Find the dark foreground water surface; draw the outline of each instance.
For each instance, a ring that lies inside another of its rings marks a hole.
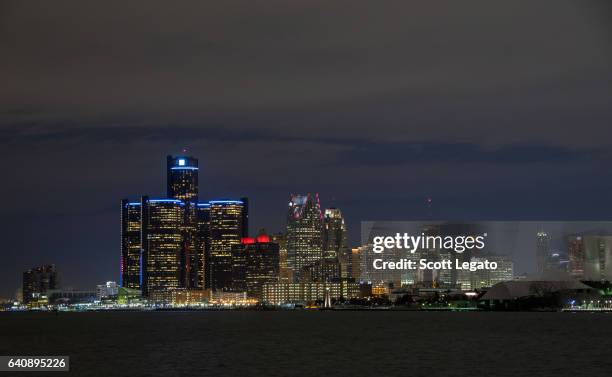
[[[424,376],[612,376],[612,314],[525,313],[386,312],[290,311],[286,312],[226,311],[201,311],[197,312],[109,312],[87,313],[0,313],[0,355],[69,355],[71,359],[71,372],[19,372],[17,376],[190,376]]]

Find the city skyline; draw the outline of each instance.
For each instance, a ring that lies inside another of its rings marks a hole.
[[[129,208],[135,207],[140,215],[140,207],[142,203],[149,202],[158,204],[176,206],[177,209],[186,203],[191,200],[196,204],[196,208],[199,212],[202,208],[208,211],[210,207],[221,206],[239,204],[247,203],[247,211],[249,198],[241,196],[240,200],[234,199],[230,199],[227,195],[214,199],[204,199],[197,194],[199,188],[198,181],[198,177],[199,171],[197,158],[190,156],[191,153],[188,148],[181,148],[182,153],[175,156],[171,155],[167,155],[166,160],[166,174],[165,178],[166,184],[160,183],[160,185],[166,187],[166,195],[161,194],[157,197],[151,197],[144,195],[136,201],[129,199],[121,199],[122,208],[126,209],[127,216]],[[528,253],[516,254],[513,252],[511,256],[513,261],[517,258],[525,258],[525,254],[528,262],[528,268],[524,270],[515,269],[516,273],[537,272],[543,262],[541,259],[540,240],[543,234],[551,245],[547,245],[547,252],[556,250],[557,251],[562,250],[566,255],[567,253],[565,242],[567,237],[571,235],[563,225],[563,222],[558,222],[559,229],[555,229],[555,223],[547,222],[529,222],[538,231],[529,236],[527,239],[519,242],[530,244],[534,240],[534,252],[528,247]],[[249,227],[249,219],[248,215],[240,221],[244,227],[239,232],[241,237],[245,237],[256,234],[260,230],[265,229],[269,235],[277,233],[286,233],[290,228],[288,226],[295,211],[291,206],[298,204],[302,206],[308,203],[315,206],[317,210],[315,218],[320,218],[320,222],[319,227],[322,232],[325,220],[329,217],[330,221],[334,216],[338,216],[342,219],[341,226],[343,234],[347,233],[344,217],[342,215],[342,209],[334,207],[325,208],[320,205],[319,193],[305,195],[293,194],[289,194],[289,217],[285,217],[285,222],[279,230],[271,230],[270,227],[256,225],[257,230],[253,231],[253,226]],[[97,279],[96,284],[102,281],[115,280],[121,283],[127,277],[116,271],[109,275]],[[58,265],[55,260],[37,262],[25,268],[39,268],[31,266],[43,266],[49,264]],[[177,176],[176,170],[181,171],[186,171],[186,174],[195,174],[195,180],[191,181],[190,176]],[[140,267],[133,272],[134,279],[142,279],[142,272]],[[322,233],[321,232],[319,242],[323,256],[326,252]],[[64,286],[71,288],[76,289],[84,288],[84,284],[73,284],[72,282]],[[59,264],[60,276],[66,275],[70,277],[72,273],[70,270],[62,272],[61,264]],[[349,249],[364,246],[358,242],[349,243]],[[551,234],[545,234],[541,224],[546,224],[547,230],[554,230]],[[431,198],[426,198],[425,203],[429,211],[431,209]],[[597,228],[598,223],[594,221],[592,230],[602,232],[601,228]],[[203,284],[200,277],[193,276],[190,281],[201,281],[197,284]],[[190,187],[195,194],[189,194],[189,190],[185,191],[180,187]],[[172,183],[175,181],[180,182],[179,186],[174,187]],[[584,222],[584,226],[588,228],[590,222]],[[440,220],[426,219],[422,221],[438,221]],[[4,290],[10,293],[6,296],[12,297],[9,289]],[[120,265],[120,270],[123,270],[123,266],[124,260]],[[340,248],[342,243],[338,244],[336,239],[336,246]],[[125,287],[134,288],[129,283]],[[224,253],[229,253],[231,249],[227,249]],[[246,233],[246,229],[250,229],[250,233]],[[199,263],[196,259],[191,263]],[[553,234],[555,241],[553,249],[553,239]],[[531,236],[535,237],[532,241],[529,237]],[[288,260],[291,265],[291,255]],[[211,281],[208,286],[213,286]],[[547,253],[545,258],[550,257]],[[350,264],[350,260],[345,262]],[[256,221],[255,224],[261,224]],[[230,268],[229,265],[225,268]]]
[[[433,2],[410,0],[278,0],[97,2],[0,0],[0,371],[64,371],[80,376],[152,376],[395,375],[470,376],[480,369],[493,376],[595,376],[611,374],[612,362],[598,352],[612,338],[612,109],[612,0],[440,0]]]
[[[0,265],[0,296],[13,296],[22,270],[52,261],[64,271],[66,284],[89,286],[118,272],[111,255],[117,251],[116,199],[128,194],[164,197],[165,155],[179,153],[185,147],[201,160],[201,197],[251,197],[251,233],[264,226],[272,233],[284,229],[286,200],[290,193],[318,192],[325,207],[342,207],[352,247],[358,243],[360,220],[608,220],[612,205],[609,144],[612,111],[609,105],[612,56],[609,40],[609,4],[596,1],[589,7],[570,2],[546,0],[536,15],[525,11],[527,3],[443,2],[439,5],[404,2],[382,7],[365,1],[349,7],[329,3],[242,5],[186,3],[168,12],[158,5],[148,5],[144,19],[140,7],[71,4],[37,5],[15,2],[0,2],[2,30],[0,72],[0,155],[7,184],[0,186],[3,202],[0,219],[7,262]],[[531,257],[516,256],[519,271],[531,270]]]
[[[150,292],[162,292],[166,300],[173,289],[202,290],[235,290],[236,262],[244,272],[252,267],[238,255],[253,242],[280,246],[275,258],[275,279],[280,285],[290,283],[352,281],[356,282],[383,281],[397,284],[446,284],[451,287],[460,282],[469,289],[480,288],[471,273],[463,278],[454,272],[447,276],[440,272],[420,272],[415,276],[372,271],[370,246],[363,244],[364,238],[375,229],[389,231],[397,226],[410,228],[416,225],[423,234],[473,233],[478,229],[486,229],[496,235],[484,254],[474,254],[472,261],[488,256],[494,259],[502,253],[511,266],[509,275],[501,270],[501,276],[514,276],[515,250],[528,249],[537,274],[567,271],[567,275],[550,275],[561,279],[589,277],[596,280],[604,278],[611,274],[608,251],[612,238],[606,223],[527,222],[439,223],[433,221],[419,222],[362,223],[362,244],[347,245],[347,230],[341,208],[322,208],[318,194],[290,194],[285,229],[275,235],[260,228],[256,236],[249,232],[249,199],[205,199],[199,196],[199,160],[193,156],[181,154],[166,156],[166,196],[155,198],[143,195],[138,202],[121,198],[121,241],[119,286],[142,291],[144,297],[152,298]],[[261,299],[263,282],[244,283],[252,278],[239,271],[241,287],[256,285]],[[436,253],[413,257],[447,258],[452,256],[435,250]],[[27,272],[47,268],[44,263],[24,272],[23,285],[25,290]],[[269,297],[280,297],[278,292],[269,287],[264,289]],[[273,267],[255,262],[264,272]],[[337,285],[338,292],[353,288]],[[361,272],[352,273],[357,264]],[[351,250],[361,250],[357,256]],[[57,268],[53,262],[54,275]],[[374,276],[385,276],[372,280]]]

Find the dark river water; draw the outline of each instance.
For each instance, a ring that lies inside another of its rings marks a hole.
[[[13,374],[19,376],[209,376],[528,376],[612,376],[612,314],[444,312],[327,311],[201,311],[197,312],[109,312],[87,313],[0,313],[0,355],[70,355],[71,372],[21,372]]]

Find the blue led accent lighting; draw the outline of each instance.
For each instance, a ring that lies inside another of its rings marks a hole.
[[[210,203],[197,203],[197,206],[200,207],[210,207]]]
[[[244,204],[244,202],[243,201],[235,200],[212,200],[208,203],[213,204]]]
[[[178,167],[171,167],[171,170],[199,170],[199,168],[197,167],[182,166]]]
[[[148,201],[151,203],[172,203],[176,204],[185,205],[181,200],[175,199],[152,199]]]
[[[138,206],[142,204],[139,202],[131,202],[127,204],[130,206]]]

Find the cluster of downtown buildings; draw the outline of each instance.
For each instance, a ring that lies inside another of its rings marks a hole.
[[[126,304],[133,302],[158,305],[198,305],[202,303],[217,305],[270,305],[344,302],[368,298],[447,292],[465,292],[486,289],[500,283],[516,280],[512,258],[487,251],[456,254],[452,250],[422,249],[406,254],[400,250],[388,249],[383,258],[425,259],[432,261],[456,258],[469,262],[485,260],[497,262],[496,270],[375,270],[372,261],[382,255],[374,253],[370,242],[354,249],[348,245],[346,224],[340,209],[334,208],[322,209],[318,194],[290,195],[285,232],[269,234],[262,230],[249,236],[249,202],[247,198],[207,200],[200,200],[198,180],[198,159],[188,156],[167,156],[167,197],[161,198],[141,197],[138,201],[121,200],[121,226],[120,281],[99,285],[96,291],[64,291],[60,289],[54,265],[33,268],[23,273],[23,303],[34,308],[40,303],[74,302],[115,297],[115,302]],[[552,250],[550,236],[544,231],[537,233],[536,242],[537,269],[539,274],[554,271],[567,273],[576,280],[609,280],[612,275],[612,236],[571,235],[567,239],[567,252],[562,253]],[[419,227],[423,235],[479,234],[478,226],[469,224],[427,224]]]
[[[323,299],[325,295],[337,297],[356,297],[359,293],[359,287],[351,273],[350,263],[351,251],[347,244],[346,227],[340,209],[321,210],[318,195],[292,195],[289,204],[286,233],[269,235],[262,231],[249,238],[249,211],[247,198],[202,201],[199,197],[198,182],[198,160],[188,156],[167,156],[167,198],[151,198],[144,196],[138,201],[123,200],[121,204],[121,286],[140,291],[150,302],[169,303],[183,300],[198,301],[206,298],[217,302],[236,301],[277,303]]]

